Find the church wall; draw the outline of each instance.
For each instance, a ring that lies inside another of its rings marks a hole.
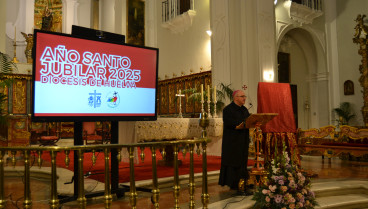
[[[286,53],[290,53],[290,69],[298,69],[298,71],[291,71],[291,84],[297,84],[298,104],[298,127],[304,129],[309,129],[309,110],[305,109],[305,103],[310,101],[309,94],[309,82],[307,82],[305,78],[307,78],[309,73],[307,68],[307,64],[304,55],[303,51],[297,43],[293,39],[293,43],[289,49]]]
[[[3,31],[5,31],[5,48],[4,52],[13,58],[14,54],[14,40],[16,39],[17,42],[16,51],[17,60],[22,63],[25,63],[26,61],[25,53],[24,53],[26,46],[25,39],[22,35],[21,32],[27,33],[31,33],[31,27],[26,26],[31,21],[33,25],[33,18],[30,18],[26,15],[31,15],[29,11],[33,9],[33,6],[32,2],[23,0],[6,0],[5,7],[6,9],[5,26]],[[32,7],[32,8],[27,8],[27,6]],[[16,36],[15,33],[15,28],[16,30]]]
[[[337,0],[337,34],[338,52],[339,73],[340,96],[341,102],[348,102],[352,103],[354,113],[356,114],[356,118],[352,121],[351,125],[358,125],[362,126],[364,124],[361,109],[363,105],[362,87],[360,85],[359,80],[360,74],[359,70],[359,66],[361,63],[361,57],[358,53],[359,46],[352,41],[355,30],[354,28],[356,24],[355,20],[358,14],[363,14],[368,15],[368,2],[364,0],[352,0],[348,1],[344,0]],[[351,80],[354,84],[354,95],[344,95],[344,90],[343,85],[346,80]]]
[[[335,19],[334,13],[330,11],[333,10],[335,3],[331,1],[324,1],[323,10],[323,15],[313,19],[312,23],[301,23],[290,18],[288,8],[285,1],[280,1],[276,8],[276,18],[277,32],[276,36],[279,47],[284,35],[292,35],[301,48],[304,54],[305,68],[309,71],[304,80],[300,79],[296,81],[292,80],[292,83],[301,86],[307,85],[309,88],[298,88],[298,107],[299,117],[306,118],[311,122],[303,126],[313,128],[327,125],[333,123],[332,116],[332,104],[336,104],[336,92],[338,89],[334,86],[337,82],[339,76],[332,76],[339,70],[332,67],[337,65],[337,58],[331,54],[331,44],[335,44],[335,42],[331,42],[329,38],[335,33],[331,19]],[[291,66],[291,73],[303,73],[300,68]],[[308,113],[305,109],[306,101],[310,108]],[[288,33],[296,29],[296,33]],[[326,10],[328,14],[326,15]]]
[[[200,1],[194,1],[194,10],[196,11],[196,15],[193,20],[191,27],[184,31],[176,34],[161,26],[161,1],[157,1],[157,42],[157,46],[159,49],[159,77],[164,80],[166,74],[168,78],[173,78],[173,74],[180,76],[182,71],[187,76],[192,68],[194,73],[199,73],[201,66],[204,71],[210,70],[211,65],[210,46],[210,38],[206,32],[206,31],[210,29],[209,16],[209,0],[202,0]]]
[[[255,113],[257,110],[257,90],[258,82],[263,81],[263,72],[274,71],[275,60],[276,58],[274,53],[275,49],[274,30],[274,8],[273,1],[246,1],[239,0],[228,2],[229,11],[228,16],[229,38],[229,66],[224,66],[229,69],[221,69],[216,65],[217,59],[214,60],[216,70],[223,72],[227,77],[217,77],[219,81],[227,84],[231,84],[232,89],[241,89],[245,85],[247,86],[246,93],[248,97],[246,104],[248,108],[253,106],[250,112]]]
[[[6,21],[6,1],[0,1],[0,31],[5,31]],[[1,32],[0,35],[0,52],[6,53],[5,52],[5,47],[6,41],[5,43],[6,34],[3,32]]]
[[[78,2],[77,11],[78,9],[76,20],[76,24],[80,26],[89,28],[93,28],[92,21],[92,0],[79,0]]]
[[[126,4],[127,4],[126,0],[118,0],[114,2],[116,3],[115,10],[115,33],[124,34],[126,34],[126,21],[127,23],[126,13],[127,9]],[[147,18],[147,15],[146,16]]]
[[[99,15],[100,21],[100,28],[101,30],[110,32],[114,33],[115,31],[115,0],[104,0],[106,1],[100,2],[100,17]]]
[[[243,56],[243,44],[244,40],[247,36],[247,33],[243,34],[240,28],[247,27],[246,20],[242,17],[242,12],[245,6],[242,5],[240,1],[236,0],[237,1],[229,1],[229,11],[231,11],[229,14],[229,34],[230,48],[229,46],[230,52],[230,69],[227,70],[230,74],[230,82],[225,84],[231,84],[231,88],[240,89],[242,85],[247,83],[243,83],[243,79],[244,69],[246,65],[245,61],[239,58]]]

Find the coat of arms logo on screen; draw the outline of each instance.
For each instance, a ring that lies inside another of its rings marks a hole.
[[[108,93],[107,98],[107,104],[110,108],[114,108],[118,106],[120,102],[120,97],[118,93],[118,92],[115,91],[113,92]]]
[[[101,93],[97,93],[95,89],[94,92],[90,93],[89,94],[88,101],[88,105],[92,107],[96,108],[101,106]]]

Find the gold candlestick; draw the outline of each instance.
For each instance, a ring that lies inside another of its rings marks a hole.
[[[182,115],[181,107],[182,109],[181,101],[181,97],[184,97],[186,95],[181,94],[181,90],[179,90],[178,94],[174,95],[177,97],[179,97],[179,113],[178,117],[180,118],[184,117]]]
[[[13,63],[19,63],[18,59],[17,61],[16,52],[16,45],[17,47],[16,40],[16,27],[15,27],[14,42],[13,44],[14,48],[14,52]]]

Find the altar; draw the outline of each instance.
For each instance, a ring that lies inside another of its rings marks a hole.
[[[125,122],[119,122],[119,144],[135,143],[166,140],[187,139],[200,138],[202,129],[199,125],[199,118],[158,118],[157,121],[147,121]],[[207,135],[211,140],[207,147],[207,154],[215,156],[221,156],[222,137],[223,129],[223,123],[222,118],[209,118],[209,125],[207,128]]]

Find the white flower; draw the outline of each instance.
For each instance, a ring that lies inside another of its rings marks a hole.
[[[276,185],[271,186],[273,185],[269,185],[269,188],[271,192],[275,192],[276,188],[277,188]]]

